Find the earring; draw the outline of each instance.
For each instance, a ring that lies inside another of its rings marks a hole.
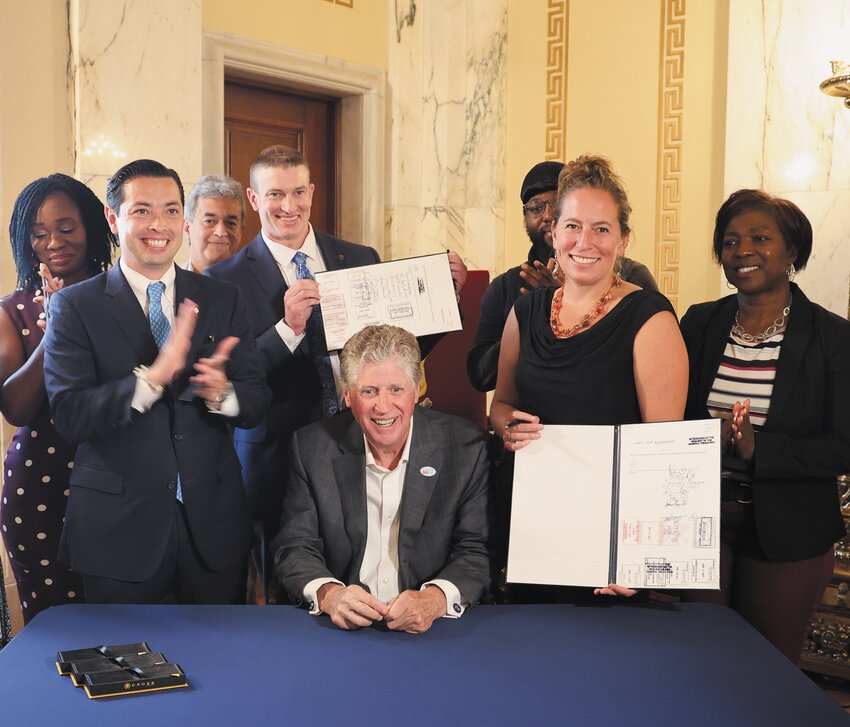
[[[615,259],[614,269],[613,271],[615,278],[622,282],[621,274],[623,266],[623,255],[618,255]]]
[[[725,281],[726,283],[726,287],[730,289],[731,290],[736,290],[737,288],[727,280]]]
[[[788,278],[789,282],[793,281],[796,275],[797,271],[792,261],[786,270],[786,274]]]

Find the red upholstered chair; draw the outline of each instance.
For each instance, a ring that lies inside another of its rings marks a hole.
[[[485,270],[470,270],[461,294],[460,306],[463,317],[463,330],[447,334],[427,357],[425,361],[425,372],[427,384],[427,397],[432,401],[433,410],[463,417],[485,429],[487,428],[486,395],[473,388],[466,373],[466,361],[480,317],[480,303],[489,284],[489,273]]]

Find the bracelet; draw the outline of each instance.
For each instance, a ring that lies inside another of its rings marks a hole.
[[[142,365],[133,368],[133,373],[137,379],[142,381],[149,386],[152,391],[157,394],[162,394],[164,390],[164,385],[151,382],[148,378],[149,367]]]

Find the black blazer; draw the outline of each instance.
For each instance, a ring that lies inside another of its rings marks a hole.
[[[416,589],[429,580],[440,578],[452,582],[470,604],[476,603],[489,585],[491,563],[489,466],[484,432],[465,420],[416,407],[413,414],[412,440],[401,499],[398,544],[400,590]],[[303,589],[314,578],[331,577],[348,584],[359,584],[367,534],[364,434],[351,413],[347,412],[298,431],[292,438],[291,469],[281,529],[271,548],[275,558],[275,573],[295,605],[301,605]]]
[[[850,471],[850,333],[850,323],[809,300],[797,285],[792,284],[793,302],[777,366],[775,384],[765,425],[755,436],[755,453],[753,463],[753,506],[759,542],[767,558],[779,561],[793,561],[821,555],[846,533],[837,499],[836,476]],[[690,376],[686,418],[708,418],[706,402],[738,308],[735,294],[716,301],[692,306],[681,320],[681,329],[690,357]]]
[[[176,301],[188,297],[198,303],[199,313],[186,368],[147,413],[139,413],[130,407],[136,384],[133,368],[151,364],[158,353],[149,323],[118,264],[108,272],[60,291],[51,299],[51,319],[45,339],[45,381],[55,427],[64,439],[78,446],[71,478],[66,518],[59,549],[59,558],[81,574],[133,581],[148,579],[161,561],[173,521],[176,475],[180,473],[185,508],[194,540],[205,563],[215,571],[244,556],[252,538],[239,464],[230,437],[229,424],[253,425],[264,415],[270,396],[258,359],[237,288],[176,268]],[[227,365],[227,374],[234,387],[241,411],[235,420],[209,412],[204,402],[190,393],[188,377],[194,373],[192,363],[212,353],[219,340],[232,335],[241,338]]]

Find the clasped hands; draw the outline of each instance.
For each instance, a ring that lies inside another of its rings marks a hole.
[[[147,379],[151,384],[163,386],[171,383],[174,379],[185,367],[199,311],[198,304],[187,298],[179,305],[168,339],[147,371]],[[230,385],[226,375],[225,367],[232,351],[239,342],[239,337],[231,336],[220,341],[211,357],[200,358],[194,365],[195,374],[189,380],[194,385],[196,395],[205,400],[210,407],[219,409],[222,400]]]
[[[317,596],[319,609],[330,616],[332,622],[338,627],[345,630],[353,630],[370,626],[377,621],[384,621],[388,629],[410,633],[422,633],[428,630],[435,620],[446,614],[446,596],[439,587],[431,585],[420,591],[408,590],[404,591],[387,603],[382,602],[358,585],[343,586],[338,583],[326,583],[320,587]]]
[[[520,267],[520,271],[519,275],[525,285],[520,288],[520,293],[524,294],[533,289],[545,287],[561,287],[564,283],[564,279],[563,272],[559,269],[555,269],[557,264],[555,258],[550,258],[547,262],[545,266],[539,261],[534,261],[533,265],[524,262]]]
[[[743,403],[737,400],[734,404],[730,417],[723,420],[721,428],[721,440],[724,451],[734,448],[739,457],[745,462],[749,462],[753,459],[755,446],[754,430],[750,418],[751,399],[746,399]]]

